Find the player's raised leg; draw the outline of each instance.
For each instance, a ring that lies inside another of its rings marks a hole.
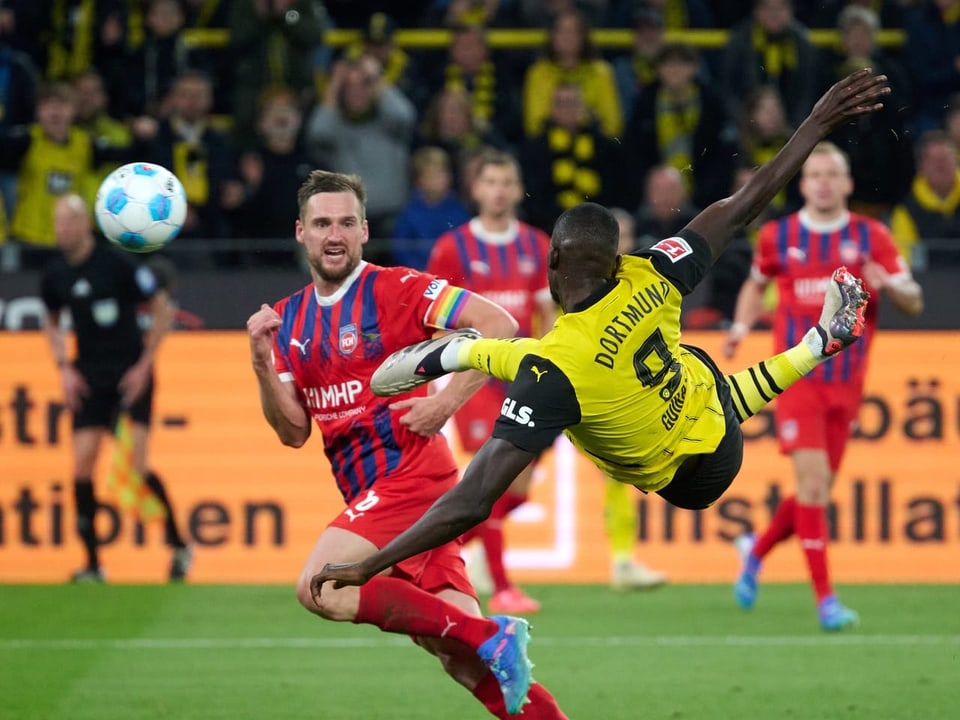
[[[858,340],[864,332],[864,313],[869,296],[858,279],[843,266],[834,271],[828,286],[820,321],[805,334],[801,342],[786,351],[739,372],[727,376],[735,411],[742,422],[751,417],[798,380],[813,370],[816,366],[832,357]]]
[[[463,329],[453,331],[436,338],[403,348],[388,356],[372,376],[370,385],[373,392],[381,396],[390,396],[405,392],[451,372],[458,372],[474,369],[507,382],[513,382],[521,361],[528,351],[537,341],[530,338],[496,339],[482,338],[475,330]]]

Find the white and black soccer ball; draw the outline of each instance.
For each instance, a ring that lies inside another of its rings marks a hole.
[[[157,164],[142,162],[126,164],[111,172],[100,185],[95,202],[95,215],[100,229],[109,240],[126,250],[136,252],[151,252],[164,246],[177,236],[182,228],[187,213],[187,200],[182,184],[172,172]]]

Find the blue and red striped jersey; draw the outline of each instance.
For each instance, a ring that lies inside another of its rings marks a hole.
[[[390,478],[445,479],[457,467],[443,436],[425,438],[405,428],[388,406],[399,398],[379,398],[370,391],[369,378],[389,353],[431,337],[436,329],[453,328],[470,293],[428,274],[401,267],[385,268],[362,262],[334,295],[320,298],[311,284],[275,304],[274,308],[283,320],[274,344],[274,366],[282,380],[295,382],[302,402],[322,432],[325,451],[342,495],[347,503],[376,483]],[[425,386],[401,397],[426,394]]]
[[[756,279],[775,279],[778,295],[774,326],[776,352],[781,352],[797,344],[806,332],[818,322],[828,282],[834,270],[842,264],[862,280],[864,262],[869,259],[877,263],[892,275],[910,274],[907,265],[899,255],[889,230],[881,223],[869,217],[847,212],[835,222],[823,224],[810,220],[804,210],[767,223],[760,230],[752,271]],[[863,382],[868,351],[876,326],[880,290],[864,284],[872,296],[866,310],[866,330],[860,341],[836,357],[818,366],[808,377],[823,382]]]
[[[505,308],[519,323],[518,336],[529,336],[546,332],[550,328],[533,328],[538,302],[549,297],[547,278],[547,258],[550,241],[543,232],[523,222],[512,223],[510,229],[500,234],[485,233],[477,218],[442,235],[436,242],[427,267],[429,272],[454,284],[481,295]]]

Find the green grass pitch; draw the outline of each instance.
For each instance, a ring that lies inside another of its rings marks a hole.
[[[261,719],[388,720],[489,717],[470,695],[443,674],[435,660],[402,637],[383,634],[373,628],[320,621],[302,610],[287,587],[163,586],[0,586],[0,719],[11,720]],[[798,585],[763,586],[758,607],[750,614],[735,608],[729,586],[685,586],[644,593],[615,593],[598,586],[546,586],[529,588],[545,608],[533,621],[531,656],[536,665],[534,676],[552,690],[567,714],[573,719],[766,720],[870,720],[959,717],[960,696],[960,586],[853,586],[842,588],[842,599],[860,612],[864,624],[852,633],[824,634],[816,624],[809,588]]]

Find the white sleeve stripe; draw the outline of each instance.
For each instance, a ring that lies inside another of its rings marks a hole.
[[[767,283],[770,279],[762,273],[756,265],[751,265],[750,272],[750,278],[759,283]]]
[[[278,374],[279,378],[282,382],[293,382],[295,378],[292,372],[284,372]]]

